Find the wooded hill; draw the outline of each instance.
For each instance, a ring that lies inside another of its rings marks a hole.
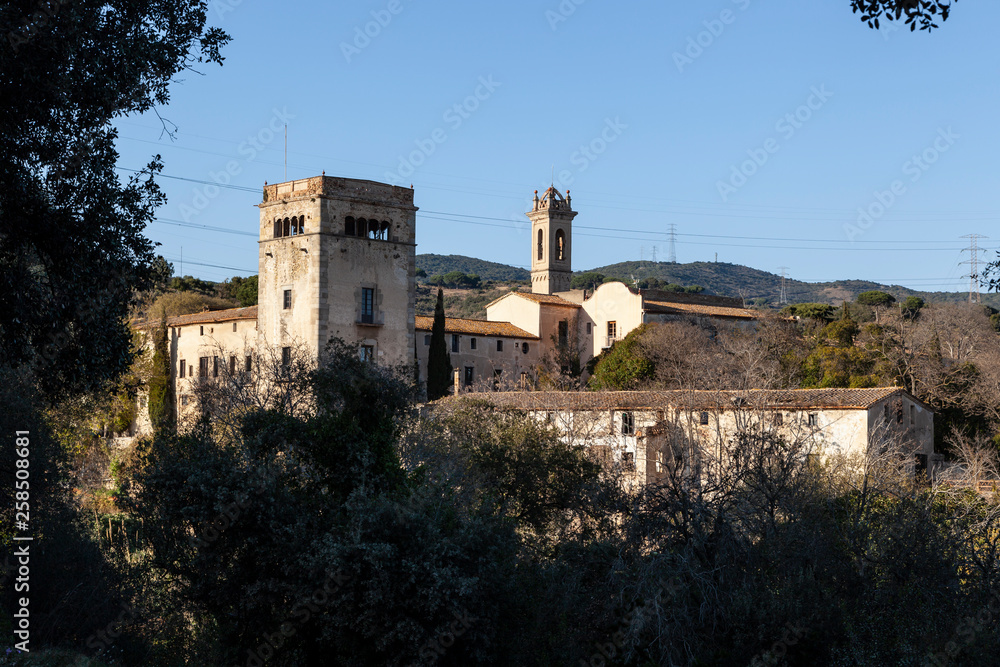
[[[574,272],[578,274],[592,272],[627,282],[654,278],[664,282],[688,286],[698,285],[705,289],[705,293],[738,298],[743,296],[750,304],[778,306],[782,280],[780,275],[737,264],[705,262],[679,263],[644,261],[630,261]],[[917,296],[934,303],[955,303],[968,301],[968,292],[931,292],[914,290],[900,285],[889,285],[863,280],[840,280],[831,282],[811,283],[786,278],[786,292],[789,303],[819,302],[837,305],[846,300],[854,300],[860,293],[871,290],[886,291],[901,300],[909,296]],[[530,274],[524,269],[459,255],[438,255],[428,254],[416,256],[416,266],[425,270],[427,278],[455,271],[478,275],[484,281],[508,281],[527,280]],[[983,293],[982,302],[1000,309],[1000,295]]]

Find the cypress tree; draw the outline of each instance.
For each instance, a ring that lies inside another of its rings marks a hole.
[[[443,290],[439,287],[432,328],[430,347],[428,355],[427,384],[427,392],[428,400],[435,400],[448,394],[452,383],[452,367],[445,336],[445,318],[443,298]]]
[[[166,323],[162,320],[160,325],[155,332],[152,371],[149,381],[148,412],[151,423],[155,431],[159,431],[169,426],[173,422],[172,389],[172,377]]]

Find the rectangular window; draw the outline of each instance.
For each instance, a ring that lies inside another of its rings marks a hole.
[[[282,347],[281,358],[281,363],[283,368],[288,368],[290,364],[291,360],[291,347]]]
[[[232,325],[232,328],[233,332],[237,332],[237,324],[235,321]]]
[[[200,326],[200,335],[204,336],[204,326]]]
[[[588,322],[586,324],[586,332],[587,336],[592,334],[592,323]]]
[[[913,426],[915,422],[915,406],[911,405],[910,404],[909,417],[910,425]]]
[[[374,300],[375,292],[374,288],[362,288],[361,319],[361,323],[372,324],[374,321]]]
[[[496,342],[496,351],[498,352],[502,352],[503,350],[503,340],[499,338]]]
[[[229,372],[232,377],[236,374],[236,355],[231,355],[229,363]]]
[[[519,379],[519,384],[521,389],[526,389],[529,384],[529,377],[527,372],[521,371]]]
[[[808,415],[807,422],[808,426],[813,427],[818,426],[818,413],[809,413]]]
[[[362,345],[359,349],[359,356],[362,361],[367,362],[372,362],[374,359],[374,347],[370,345]]]
[[[209,357],[201,357],[199,360],[199,370],[198,377],[203,378],[208,377],[209,369]]]
[[[468,387],[472,385],[474,378],[474,367],[467,366],[464,370],[464,386]]]
[[[783,425],[783,415],[781,412],[777,412],[774,417],[774,423],[777,427]]]
[[[561,346],[566,346],[568,343],[568,324],[567,320],[561,320],[558,324],[558,344]]]
[[[244,371],[248,373],[251,371],[252,365],[252,356],[248,354],[245,358]]]
[[[621,412],[621,434],[630,436],[635,434],[635,420],[633,412]]]
[[[193,377],[194,373],[194,367],[193,365],[189,365],[188,370],[188,377]]]
[[[617,330],[616,321],[609,321],[607,324],[607,335],[609,339],[613,341],[617,338]]]
[[[213,359],[213,377],[219,377],[219,359],[216,355]]]
[[[709,425],[709,412],[704,411],[700,413],[699,420],[699,425]]]
[[[635,467],[634,452],[622,452],[622,466],[624,470],[629,471],[634,471]]]
[[[425,346],[429,346],[431,342],[431,335],[427,333],[424,337],[424,344]]]
[[[473,351],[477,349],[477,338],[474,337],[470,339],[470,347]]]
[[[459,336],[453,333],[451,341],[451,351],[454,353],[458,353],[460,348],[459,347]]]
[[[182,330],[179,326],[177,329],[176,327],[177,338],[181,337],[181,334]]]
[[[186,395],[182,395],[181,398],[181,405],[183,406],[187,406],[188,402],[188,396]]]
[[[184,378],[186,374],[186,360],[180,360],[179,365],[179,373],[177,377]]]
[[[292,305],[292,289],[285,289],[283,292],[283,309],[291,309]]]

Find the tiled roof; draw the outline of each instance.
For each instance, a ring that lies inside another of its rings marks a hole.
[[[497,322],[491,321],[448,317],[445,321],[445,332],[450,333],[523,338],[535,340],[539,340],[539,338],[526,331],[507,322]],[[415,329],[423,331],[431,331],[433,324],[433,317],[425,316],[416,316]]]
[[[173,327],[200,324],[214,323],[238,320],[256,320],[258,315],[258,305],[246,307],[202,312],[171,317],[167,318],[167,326]],[[144,328],[148,326],[156,326],[159,320],[151,319],[135,322],[134,326],[138,328]]]
[[[558,296],[552,295],[539,294],[528,292],[510,292],[487,304],[488,307],[512,295],[527,299],[534,302],[567,307],[580,308],[580,304],[570,301]]]
[[[865,409],[894,394],[907,394],[904,389],[897,387],[882,387],[878,388],[856,389],[837,388],[831,389],[749,390],[721,390],[717,391],[699,390],[578,392],[503,392],[471,394],[466,397],[489,401],[501,406],[515,407],[527,410],[548,410],[661,409],[668,406],[695,409],[711,409],[730,408],[738,405],[745,408],[822,409]]]
[[[755,319],[760,317],[760,313],[750,309],[689,303],[681,303],[658,301],[644,301],[644,309],[648,312],[666,314],[693,315],[747,319]]]

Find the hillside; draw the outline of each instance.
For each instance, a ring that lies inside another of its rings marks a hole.
[[[726,263],[698,262],[683,264],[663,262],[643,262],[631,261],[595,268],[591,271],[626,281],[654,278],[683,285],[701,285],[707,292],[730,297],[744,297],[748,300],[766,299],[768,303],[776,304],[780,298],[781,276],[745,266]],[[968,299],[968,292],[930,292],[913,290],[899,285],[888,285],[862,280],[840,280],[831,282],[811,283],[786,278],[786,292],[788,301],[792,303],[815,302],[838,304],[846,299],[852,300],[863,291],[878,290],[887,292],[899,299],[909,296],[918,296],[929,302],[962,302]],[[996,307],[1000,306],[1000,294],[983,294],[983,303]]]
[[[453,271],[460,271],[467,274],[475,274],[485,281],[527,281],[531,275],[528,270],[460,255],[417,254],[416,259],[416,269],[423,269],[427,276],[441,275]]]
[[[731,297],[745,297],[749,303],[755,301],[760,305],[777,305],[780,296],[781,276],[772,273],[736,264],[704,262],[696,262],[684,264],[646,261],[629,261],[586,270],[628,282],[650,278],[687,286],[700,285],[707,293]],[[968,301],[968,292],[933,292],[919,291],[897,285],[888,285],[862,280],[840,280],[831,282],[813,283],[786,279],[786,292],[789,303],[819,302],[837,305],[846,299],[852,300],[863,291],[882,290],[894,295],[898,299],[917,295],[928,302],[953,303]],[[416,266],[424,269],[428,276],[456,271],[478,274],[483,280],[504,281],[527,280],[530,274],[527,270],[459,255],[417,255]],[[983,294],[983,303],[1000,309],[1000,294]]]

